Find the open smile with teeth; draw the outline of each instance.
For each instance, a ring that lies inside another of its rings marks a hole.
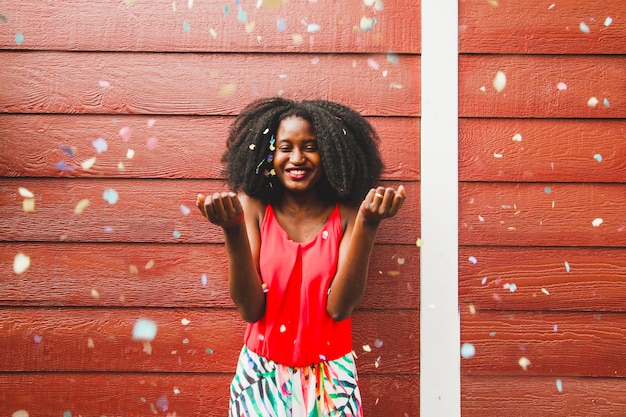
[[[298,179],[303,177],[307,175],[308,171],[309,170],[303,169],[297,169],[293,168],[295,169],[287,169],[287,174],[288,172],[289,176],[295,179]]]

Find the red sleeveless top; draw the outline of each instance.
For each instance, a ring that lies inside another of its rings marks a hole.
[[[351,322],[349,318],[342,321],[335,321],[326,311],[328,291],[337,267],[339,243],[343,234],[338,204],[335,208],[325,226],[311,241],[303,243],[291,241],[277,221],[272,207],[268,204],[261,227],[260,271],[263,282],[267,286],[265,315],[255,323],[249,323],[245,335],[245,343],[248,348],[261,356],[287,366],[301,367],[339,358],[352,351]]]

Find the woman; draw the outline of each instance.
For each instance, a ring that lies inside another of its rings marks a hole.
[[[362,416],[361,399],[353,354],[350,315],[361,299],[365,290],[370,256],[380,221],[396,214],[405,200],[404,188],[375,187],[383,168],[377,145],[378,137],[371,125],[355,111],[341,104],[323,100],[295,101],[281,98],[255,100],[243,110],[231,127],[223,160],[226,164],[226,175],[231,191],[198,196],[197,205],[206,218],[223,229],[228,261],[229,295],[248,324],[234,379],[231,385],[230,416]]]

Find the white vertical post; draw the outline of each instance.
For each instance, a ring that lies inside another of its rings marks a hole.
[[[420,256],[421,265],[420,342],[420,417],[460,417],[460,324],[458,298],[458,0],[422,0],[421,110],[421,236],[422,242]]]

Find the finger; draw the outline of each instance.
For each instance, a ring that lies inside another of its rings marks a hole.
[[[374,192],[372,204],[372,207],[377,211],[380,207],[384,207],[386,196],[386,189],[383,187],[377,187]]]
[[[206,197],[202,194],[199,193],[197,196],[196,205],[201,212],[204,217],[207,217],[206,209],[205,205],[205,201]]]

